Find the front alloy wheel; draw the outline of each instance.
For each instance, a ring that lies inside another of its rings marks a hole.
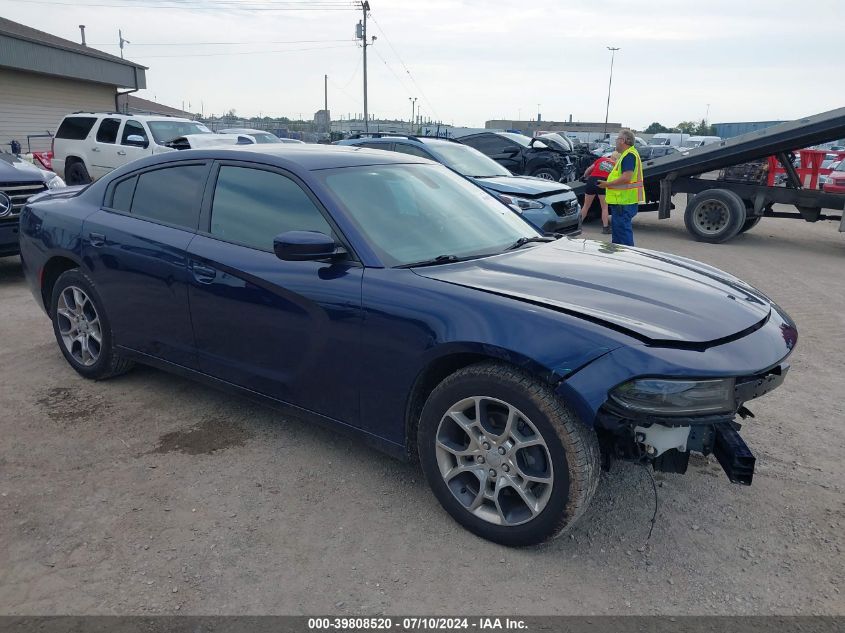
[[[421,465],[432,491],[447,512],[465,528],[484,538],[507,545],[532,545],[556,536],[574,523],[587,507],[597,487],[600,469],[598,443],[595,432],[580,421],[558,396],[551,385],[513,366],[495,362],[482,362],[461,369],[444,379],[430,394],[422,410],[417,435],[417,444]]]
[[[547,445],[528,417],[512,405],[494,398],[474,396],[461,400],[450,407],[440,422],[437,434],[436,450],[439,469],[445,483],[457,500],[471,513],[482,520],[498,525],[516,525],[524,523],[537,516],[547,505],[553,486],[553,466]]]

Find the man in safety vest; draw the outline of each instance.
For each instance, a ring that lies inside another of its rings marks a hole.
[[[634,146],[635,140],[634,133],[629,129],[622,129],[616,139],[616,147],[620,156],[606,181],[599,181],[598,186],[606,189],[606,200],[611,212],[612,243],[634,246],[632,220],[638,209],[638,204],[645,202],[641,159]]]

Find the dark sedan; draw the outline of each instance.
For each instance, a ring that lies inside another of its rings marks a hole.
[[[549,180],[568,182],[576,179],[575,167],[568,152],[560,151],[551,147],[539,139],[533,139],[521,134],[504,132],[485,132],[459,137],[459,141],[476,149],[498,162],[512,173],[517,175],[532,176]]]
[[[394,455],[418,459],[439,503],[462,525],[485,538],[511,545],[536,543],[560,533],[584,513],[598,485],[600,468],[618,457],[651,464],[660,471],[685,472],[691,451],[716,455],[732,482],[750,484],[755,459],[737,432],[734,415],[747,416],[747,402],[780,385],[798,335],[790,318],[759,291],[719,270],[680,257],[591,241],[544,237],[493,196],[440,164],[390,152],[319,146],[252,145],[155,155],[120,168],[84,189],[42,194],[26,205],[21,217],[21,261],[34,297],[50,316],[57,344],[68,363],[83,377],[101,379],[120,374],[138,361],[249,396],[360,437]]]

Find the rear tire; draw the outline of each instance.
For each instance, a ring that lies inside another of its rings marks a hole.
[[[708,189],[694,196],[688,201],[684,217],[685,227],[697,240],[712,243],[720,243],[726,241],[736,236],[746,221],[746,208],[742,199],[735,192],[725,189]]]
[[[92,182],[89,174],[83,162],[79,160],[74,160],[74,162],[66,168],[66,181],[69,186],[88,184]]]
[[[424,473],[435,495],[448,513],[468,530],[488,540],[511,546],[533,545],[559,535],[576,521],[587,508],[596,490],[600,475],[599,447],[595,432],[582,423],[549,386],[528,374],[508,365],[490,362],[469,366],[449,376],[433,390],[423,409],[418,432],[418,451]]]
[[[106,379],[129,371],[135,363],[122,357],[114,348],[110,324],[93,281],[79,269],[70,269],[61,274],[55,282],[51,299],[50,310],[54,332],[60,350],[71,367],[84,377],[97,380]]]

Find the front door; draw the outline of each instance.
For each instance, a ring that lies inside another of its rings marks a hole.
[[[188,305],[188,280],[187,249],[196,232],[209,163],[194,161],[145,170],[117,181],[109,186],[103,208],[86,218],[83,227],[83,259],[87,262],[110,321],[115,343],[157,358],[189,368],[198,368]]]
[[[201,371],[220,379],[352,425],[358,425],[359,336],[362,316],[361,301],[362,266],[352,258],[332,263],[325,261],[281,261],[273,252],[273,237],[285,231],[318,231],[340,238],[324,210],[303,184],[286,172],[234,162],[220,163],[208,191],[201,224],[204,229],[191,243],[188,250],[190,277],[189,300]]]
[[[120,144],[115,147],[113,168],[119,167],[139,158],[152,154],[151,141],[149,134],[143,124],[136,120],[130,119],[124,122],[123,127],[120,133]]]

